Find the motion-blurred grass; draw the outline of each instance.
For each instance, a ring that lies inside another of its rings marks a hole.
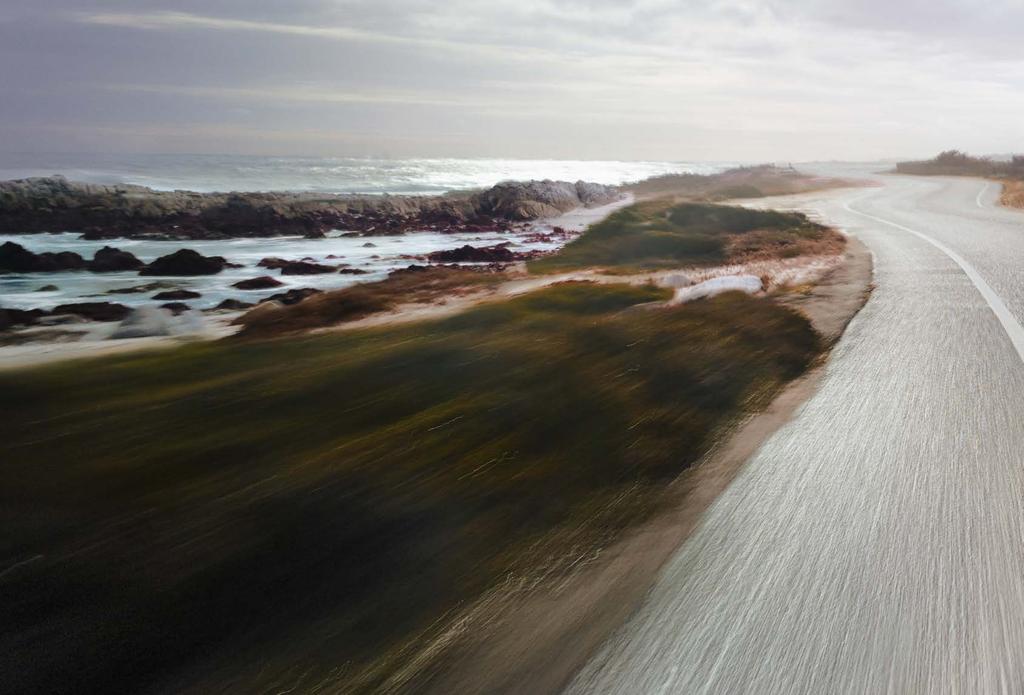
[[[819,353],[819,340],[805,319],[766,300],[733,293],[675,308],[628,307],[665,298],[666,291],[652,287],[565,284],[439,321],[381,330],[257,342],[226,342],[0,375],[0,506],[4,531],[0,550],[0,690],[43,692],[209,691],[230,683],[237,692],[310,688],[325,678],[370,689],[379,682],[350,680],[382,653],[494,584],[522,549],[557,529],[586,518],[628,490],[656,492],[705,452],[714,433],[803,372]]]
[[[634,204],[589,227],[585,233],[556,253],[530,262],[530,271],[541,273],[559,272],[591,267],[608,268],[623,271],[638,271],[739,261],[752,253],[761,257],[787,257],[816,252],[816,245],[843,238],[835,232],[810,221],[802,214],[701,203],[673,204],[672,199],[657,199]],[[743,255],[734,252],[738,246],[743,246]],[[743,236],[758,232],[744,243]],[[774,232],[769,238],[762,232]]]

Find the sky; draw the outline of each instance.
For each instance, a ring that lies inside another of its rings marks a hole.
[[[739,161],[863,160],[925,156],[953,147],[984,154],[1024,150],[1024,51],[1020,50],[1024,0],[635,0],[75,0],[3,0],[0,17],[0,152],[148,152],[411,157],[479,157]]]

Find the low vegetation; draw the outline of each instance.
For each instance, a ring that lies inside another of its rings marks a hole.
[[[900,173],[919,175],[948,175],[994,177],[1003,177],[1024,181],[1024,156],[1015,155],[1007,160],[998,160],[987,157],[976,157],[957,150],[950,150],[941,153],[931,160],[898,162],[895,170]]]
[[[401,304],[430,302],[491,287],[507,279],[505,275],[487,268],[478,269],[443,266],[415,266],[411,269],[397,271],[383,281],[359,284],[340,290],[315,295],[295,305],[272,310],[263,309],[244,314],[238,321],[243,327],[239,335],[244,338],[265,337],[295,333],[360,319],[375,314],[391,310]]]
[[[669,296],[656,287],[569,283],[436,321],[394,328],[282,339],[193,345],[181,349],[0,375],[0,507],[3,524],[0,653],[0,688],[6,692],[218,692],[229,683],[235,692],[311,690],[325,683],[365,692],[377,688],[389,672],[382,656],[493,585],[533,544],[564,527],[598,517],[615,527],[642,515],[643,503],[618,513],[624,497],[653,504],[664,484],[700,458],[719,431],[745,412],[760,407],[818,357],[822,345],[806,319],[769,301],[736,293],[672,308],[637,307]],[[674,210],[666,222],[697,233],[706,218],[696,210]],[[750,227],[737,212],[720,212],[734,229]],[[723,247],[706,242],[709,259]],[[770,217],[786,229],[795,219]],[[632,210],[615,224],[636,221]]]
[[[531,262],[528,267],[535,273],[558,272],[596,267],[626,272],[698,265],[710,265],[745,261],[757,258],[780,258],[840,252],[844,244],[843,237],[833,230],[810,221],[803,214],[756,210],[741,207],[696,203],[673,203],[670,199],[662,198],[639,203],[619,211],[589,228],[587,232],[556,253]]]
[[[1024,155],[1013,155],[1008,159],[999,160],[987,157],[976,157],[957,150],[948,150],[929,160],[899,162],[895,168],[898,173],[922,175],[974,176],[1001,180],[1003,187],[999,203],[1007,207],[1024,208]]]
[[[1024,208],[1024,179],[1020,180],[1004,180],[1000,201],[1002,205],[1009,207],[1020,208]]]
[[[669,196],[701,202],[719,202],[731,199],[748,198],[791,194],[820,189],[849,185],[847,181],[818,177],[802,173],[790,167],[778,167],[771,164],[747,167],[741,167],[710,175],[692,174],[667,174],[653,177],[621,187],[640,198]]]

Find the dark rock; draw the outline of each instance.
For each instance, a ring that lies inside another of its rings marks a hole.
[[[460,248],[435,252],[428,254],[428,259],[433,262],[479,262],[483,263],[498,262],[510,262],[516,260],[516,255],[506,247],[501,245],[486,247],[474,247],[470,245],[465,245]]]
[[[306,275],[332,273],[336,270],[336,267],[302,261],[290,262],[281,267],[281,275]]]
[[[354,275],[361,275],[368,274],[368,271],[362,269],[354,268],[342,268],[339,272],[339,274]]]
[[[250,307],[255,306],[251,303],[233,299],[225,299],[215,307],[215,310],[223,310],[238,311],[250,308]]]
[[[233,284],[232,286],[243,290],[257,290],[268,289],[278,287],[285,284],[272,277],[268,276],[260,276],[255,278],[240,281]]]
[[[35,291],[39,292],[46,292],[59,291],[59,287],[51,284],[46,285],[42,286]]]
[[[26,273],[31,272],[56,272],[70,270],[79,270],[85,267],[85,260],[79,255],[72,252],[59,252],[55,253],[47,252],[36,254],[13,242],[6,242],[0,246],[0,272]]]
[[[191,249],[182,249],[171,254],[158,258],[140,271],[140,275],[147,276],[187,276],[212,275],[221,272],[227,264],[223,257],[206,257]]]
[[[318,229],[307,231],[303,236],[303,238],[308,239],[322,239],[326,237],[324,231]]]
[[[371,242],[367,242],[362,245],[365,248],[375,248],[378,246],[377,245]]]
[[[95,272],[113,272],[138,270],[145,265],[142,261],[132,254],[110,246],[105,246],[94,254],[93,260],[88,263],[88,270]]]
[[[51,314],[55,315],[66,314],[76,315],[94,321],[121,321],[130,313],[130,309],[124,305],[108,302],[84,302],[59,305],[52,310]]]
[[[296,304],[313,295],[322,293],[322,291],[314,288],[303,288],[301,289],[293,289],[283,293],[278,293],[260,301],[260,305],[266,302],[276,301],[284,305],[291,305]]]
[[[6,309],[0,307],[0,331],[14,327],[32,325],[38,322],[40,318],[47,316],[49,312],[39,309],[23,310],[10,308]]]
[[[260,260],[257,264],[258,267],[262,267],[270,269],[279,269],[292,262],[278,257],[267,257]]]
[[[176,316],[190,310],[190,306],[182,302],[170,302],[160,305],[160,308],[169,310],[172,314]]]
[[[510,220],[528,220],[543,217],[554,217],[581,206],[591,207],[613,202],[621,197],[621,192],[614,187],[580,181],[573,183],[546,180],[540,181],[517,182],[513,181],[499,183],[493,187],[474,196],[474,205],[479,214]]]
[[[106,294],[134,294],[150,292],[156,290],[168,288],[174,288],[174,283],[167,281],[151,282],[141,285],[130,287],[115,288],[107,291]]]
[[[404,268],[395,269],[389,273],[389,277],[410,273],[422,273],[430,270],[430,267],[416,264],[412,264]]]
[[[202,297],[201,293],[182,289],[159,292],[151,298],[155,300],[175,300],[192,299]]]
[[[503,183],[479,193],[436,196],[384,196],[270,192],[230,193],[198,193],[186,191],[157,191],[140,186],[74,183],[62,177],[39,177],[0,182],[0,233],[79,232],[85,239],[107,239],[121,237],[152,239],[215,239],[296,235],[319,239],[327,230],[344,230],[347,235],[393,235],[413,231],[459,232],[508,230],[510,221],[558,214],[581,205],[598,205],[618,197],[617,189],[595,184],[540,181]]]
[[[83,258],[77,253],[64,251],[66,252],[49,253],[49,252],[38,254],[37,259],[37,271],[42,272],[54,272],[70,270],[80,270],[85,268],[86,264]]]

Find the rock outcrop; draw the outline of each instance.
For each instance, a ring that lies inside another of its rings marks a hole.
[[[276,288],[285,284],[272,277],[268,276],[260,276],[255,278],[240,281],[232,284],[233,287],[244,290],[259,290]]]
[[[109,246],[105,246],[94,254],[93,260],[88,263],[88,270],[95,272],[109,272],[132,271],[141,269],[145,264],[131,253]]]
[[[46,252],[37,254],[26,249],[19,244],[12,242],[6,242],[0,246],[0,272],[20,273],[39,272],[55,272],[73,270],[83,270],[86,266],[86,262],[79,254],[71,252]]]
[[[613,202],[621,197],[619,190],[613,187],[580,181],[573,183],[546,180],[525,182],[504,182],[476,195],[474,199],[478,214],[513,220],[530,220],[545,217],[555,217],[579,207],[593,207]]]
[[[338,269],[336,267],[304,261],[295,261],[284,264],[281,268],[281,275],[307,275],[333,273]]]
[[[198,298],[202,297],[201,293],[189,290],[181,289],[177,289],[175,290],[164,291],[153,295],[152,299],[157,300],[172,301]]]
[[[219,256],[206,257],[191,249],[182,249],[171,254],[158,258],[140,271],[140,275],[149,276],[188,276],[211,275],[219,273],[227,266],[227,260]]]
[[[245,310],[254,306],[252,303],[242,301],[234,299],[225,299],[214,308],[214,310],[237,311]]]
[[[131,310],[124,305],[108,302],[84,302],[80,303],[63,304],[57,306],[50,312],[53,316],[67,314],[79,316],[90,320],[103,322],[120,321],[127,317]]]
[[[172,315],[177,316],[185,312],[190,311],[191,307],[183,302],[169,302],[160,305],[160,308],[170,311]]]
[[[142,186],[122,185],[109,186],[78,183],[56,176],[0,182],[0,233],[77,232],[87,239],[130,238],[176,239],[213,239],[291,235],[318,238],[333,228],[369,235],[402,233],[407,231],[480,232],[508,229],[510,221],[557,215],[577,207],[603,204],[619,197],[618,189],[597,184],[546,181],[506,182],[478,193],[464,192],[439,196],[341,195],[302,193],[200,193],[184,191],[156,191]]]
[[[433,262],[448,263],[468,262],[475,263],[485,263],[496,262],[503,263],[517,260],[517,255],[505,246],[501,245],[486,247],[474,247],[469,244],[455,249],[439,251],[428,254],[428,259]]]
[[[292,289],[282,293],[275,294],[258,302],[261,304],[272,302],[276,302],[286,306],[296,304],[313,295],[322,293],[322,291],[314,288],[304,288],[300,289]]]
[[[133,271],[142,268],[145,264],[132,254],[107,246],[97,251],[91,261],[86,261],[79,254],[72,252],[51,252],[35,253],[14,242],[7,242],[0,246],[0,272],[12,272],[16,273],[72,271],[87,270],[93,272]]]
[[[39,309],[24,310],[0,307],[0,331],[19,326],[28,326],[36,324],[42,318],[49,315],[46,311]]]

